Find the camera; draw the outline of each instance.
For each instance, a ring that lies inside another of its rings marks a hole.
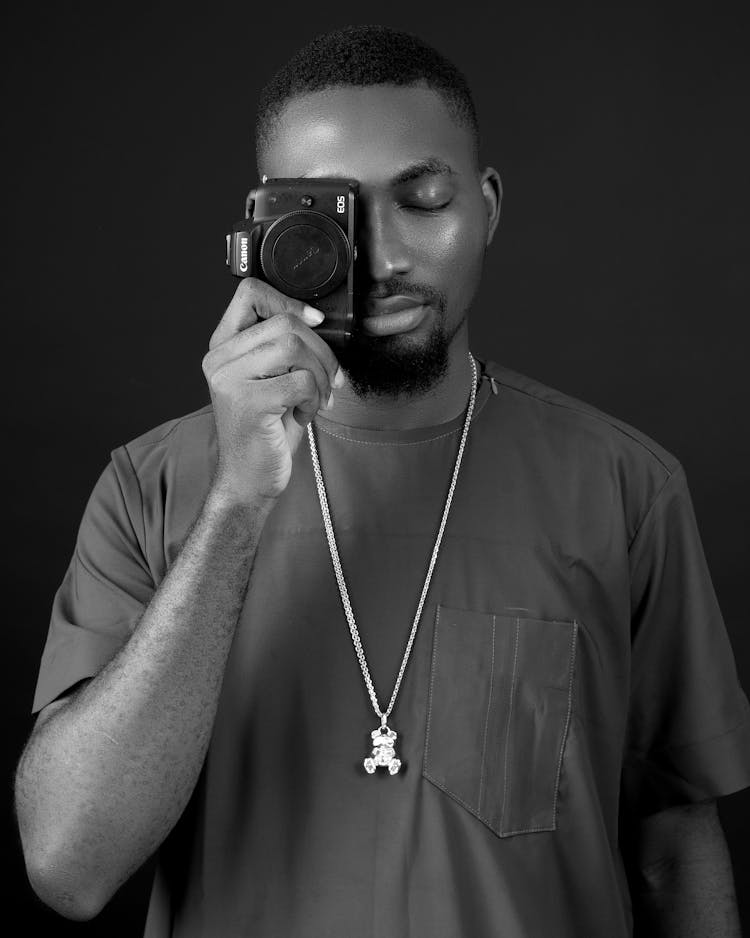
[[[239,277],[255,277],[267,282],[286,295],[308,302],[325,314],[325,320],[314,330],[332,347],[342,349],[351,337],[354,321],[354,276],[357,184],[355,180],[321,178],[264,179],[261,185],[248,196],[247,218],[233,225],[232,231],[226,236],[227,250],[226,262],[232,274]]]

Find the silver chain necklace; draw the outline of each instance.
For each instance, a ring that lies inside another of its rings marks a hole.
[[[387,710],[381,711],[370,674],[350,603],[336,543],[314,436],[312,422],[307,425],[309,443],[320,503],[332,561],[352,639],[367,690],[375,712],[381,722],[379,727],[372,731],[372,752],[364,761],[364,768],[370,774],[374,773],[377,766],[386,767],[391,775],[395,775],[401,767],[401,760],[396,757],[395,742],[398,734],[388,727],[387,721],[392,711],[409,658],[440,546],[455,488],[474,407],[477,389],[477,369],[473,356],[469,353],[473,376],[470,397],[461,440],[442,518],[416,614],[392,695]]]

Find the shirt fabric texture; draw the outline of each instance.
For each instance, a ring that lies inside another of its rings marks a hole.
[[[674,456],[632,426],[497,363],[477,358],[483,370],[453,503],[410,658],[389,724],[397,733],[398,775],[362,768],[378,726],[355,654],[332,566],[306,438],[294,455],[293,477],[265,523],[227,665],[209,749],[192,798],[159,853],[144,938],[352,938],[522,938],[632,935],[631,897],[618,845],[618,824],[671,806],[725,795],[750,785],[750,713],[705,559],[683,467]],[[56,595],[32,708],[34,714],[74,684],[97,673],[129,638],[198,515],[212,478],[217,449],[211,405],[115,448],[88,501],[68,571]],[[390,700],[435,543],[465,419],[465,413],[437,426],[403,430],[357,429],[315,416],[315,435],[346,584],[381,708]]]

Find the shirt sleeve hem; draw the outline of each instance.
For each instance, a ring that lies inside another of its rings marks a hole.
[[[629,752],[624,763],[622,777],[622,800],[632,814],[643,816],[681,804],[709,800],[731,794],[750,786],[750,717],[746,714],[743,720],[732,729],[700,742],[661,750],[648,754]]]
[[[75,645],[69,642],[55,650],[54,661],[41,668],[35,692],[31,713],[35,715],[45,706],[56,699],[72,686],[83,679],[95,676],[112,659],[123,643],[123,639],[115,636],[96,633],[87,633],[86,642]]]

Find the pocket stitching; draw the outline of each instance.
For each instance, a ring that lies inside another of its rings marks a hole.
[[[552,814],[552,825],[548,827],[534,827],[504,832],[501,836],[542,831],[553,831],[557,829],[557,812],[560,777],[563,757],[569,728],[572,709],[572,696],[575,658],[578,627],[578,622],[574,619],[572,623],[573,631],[569,661],[568,702],[567,713],[558,758],[558,766],[555,781]],[[517,626],[521,621],[517,620]],[[503,805],[503,817],[504,815],[504,803]]]
[[[459,803],[470,813],[481,821],[500,838],[522,833],[552,831],[557,827],[535,827],[506,831],[494,826],[490,818],[480,813],[476,808],[469,804],[455,792],[434,778],[427,770],[423,770],[423,776],[440,790],[446,793],[453,799]]]
[[[573,623],[573,634],[571,646],[569,665],[568,706],[563,734],[558,758],[558,762],[553,803],[553,824],[556,830],[557,822],[557,810],[559,787],[563,756],[568,734],[572,709],[572,700],[574,669],[576,653],[578,626],[578,622],[574,618]]]
[[[425,734],[425,748],[423,760],[422,773],[430,782],[460,803],[463,807],[493,830],[490,819],[481,815],[481,802],[477,809],[470,805],[459,795],[433,777],[427,769],[427,765],[430,737],[430,730],[433,696],[433,686],[436,669],[435,665],[437,654],[441,607],[438,603],[433,640],[433,650],[429,694],[429,701]],[[493,640],[494,638],[494,622],[493,624]]]
[[[460,803],[463,807],[489,827],[496,835],[503,837],[526,833],[553,831],[557,829],[557,813],[559,786],[562,764],[571,719],[574,673],[577,645],[578,621],[574,618],[570,624],[574,627],[569,658],[568,703],[565,723],[559,752],[552,811],[552,826],[538,826],[506,831],[502,829],[504,818],[507,793],[507,779],[510,726],[506,727],[506,750],[504,764],[504,795],[500,827],[495,827],[489,817],[485,817],[481,812],[481,798],[479,802],[479,810],[468,804],[463,798],[433,777],[427,769],[433,696],[433,691],[438,642],[441,605],[438,603],[434,634],[429,693],[429,701],[426,725],[425,746],[422,769],[422,775],[438,788]],[[516,680],[518,649],[520,634],[520,618],[517,615],[513,672],[510,695],[509,725]],[[491,680],[494,673],[494,654],[496,615],[493,613],[493,669],[491,673]],[[485,753],[483,748],[482,770],[484,768]]]
[[[483,740],[482,755],[480,769],[480,779],[477,805],[480,812],[482,805],[482,798],[484,783],[487,735],[493,691],[494,675],[495,649],[496,627],[496,617],[493,613],[492,620],[492,646],[491,665],[490,682]]]
[[[449,795],[473,815],[491,827],[491,823],[489,819],[483,816],[477,809],[466,802],[463,798],[436,779],[425,769],[422,774],[438,788]]]
[[[516,625],[513,667],[510,691],[509,694],[509,706],[505,737],[504,772],[504,778],[503,799],[499,826],[502,831],[504,828],[504,824],[506,805],[509,787],[509,758],[513,709],[516,682],[518,653],[520,630],[520,617],[516,617]]]

